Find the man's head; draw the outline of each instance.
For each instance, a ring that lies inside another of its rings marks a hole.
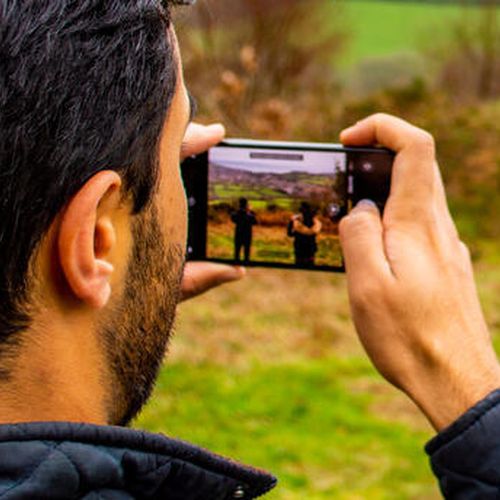
[[[9,0],[0,6],[0,241],[0,373],[5,381],[26,370],[18,360],[22,353],[36,366],[37,360],[25,353],[40,353],[39,344],[46,341],[53,351],[55,365],[71,360],[65,337],[57,330],[66,330],[83,354],[93,353],[100,368],[95,385],[107,386],[104,397],[108,421],[124,424],[136,413],[148,395],[164,352],[173,320],[183,262],[185,238],[185,200],[178,169],[181,144],[190,114],[170,12],[169,1],[142,0],[130,1]],[[72,373],[60,373],[60,378],[72,379]]]
[[[307,202],[302,202],[300,206],[300,211],[303,215],[312,213],[312,209],[311,205]]]
[[[246,210],[248,207],[248,200],[245,198],[240,198],[239,201],[239,208],[242,210]]]

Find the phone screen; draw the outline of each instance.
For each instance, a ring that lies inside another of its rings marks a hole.
[[[206,257],[211,260],[222,260],[245,264],[263,264],[293,266],[304,268],[341,268],[343,264],[338,231],[340,219],[346,212],[346,189],[347,155],[343,153],[328,151],[277,150],[227,147],[218,147],[210,150],[208,157],[208,200]]]
[[[343,271],[344,267],[339,238],[339,223],[359,199],[368,198],[376,202],[382,211],[389,194],[391,173],[394,155],[386,150],[369,148],[345,148],[341,146],[303,143],[274,143],[233,139],[213,148],[207,153],[187,160],[182,168],[190,209],[188,259],[205,260],[250,266],[334,271]]]

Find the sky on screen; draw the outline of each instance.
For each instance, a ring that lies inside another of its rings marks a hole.
[[[293,172],[305,172],[316,175],[332,175],[339,171],[345,171],[346,161],[345,154],[341,153],[309,151],[283,150],[276,151],[240,148],[226,148],[220,147],[211,150],[209,158],[211,164],[227,168],[231,168],[254,173],[266,173],[285,174]]]

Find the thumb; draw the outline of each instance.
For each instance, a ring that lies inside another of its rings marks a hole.
[[[348,279],[352,284],[365,282],[371,278],[376,277],[390,276],[392,273],[385,253],[382,221],[380,212],[375,203],[369,200],[362,200],[340,223],[340,236],[345,262]]]
[[[195,297],[223,284],[239,280],[245,277],[246,271],[242,268],[207,262],[188,262],[185,268],[181,288],[181,302]]]

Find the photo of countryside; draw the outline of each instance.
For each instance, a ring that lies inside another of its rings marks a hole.
[[[344,202],[345,183],[341,162],[336,165],[332,154],[323,154],[331,159],[316,167],[304,163],[263,161],[245,162],[211,162],[209,172],[208,247],[207,252],[208,258],[251,263],[275,263],[303,267],[342,267],[342,259],[338,237],[338,225]]]

